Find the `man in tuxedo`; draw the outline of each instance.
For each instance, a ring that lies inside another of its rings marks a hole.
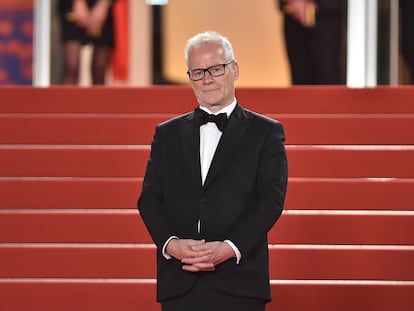
[[[138,207],[145,224],[157,247],[157,301],[161,302],[163,311],[232,310],[263,311],[267,302],[271,299],[270,290],[267,234],[282,213],[287,185],[287,161],[284,144],[284,131],[281,123],[243,108],[235,99],[235,82],[239,76],[239,67],[228,39],[214,32],[199,33],[188,41],[185,51],[189,79],[199,106],[194,111],[159,124],[156,128]]]

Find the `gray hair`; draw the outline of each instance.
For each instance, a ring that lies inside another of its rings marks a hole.
[[[224,50],[227,61],[234,60],[234,54],[232,46],[229,40],[225,37],[220,34],[213,31],[205,31],[207,32],[200,33],[194,36],[188,40],[185,50],[185,60],[188,67],[189,63],[189,54],[195,49],[205,44],[210,43],[214,43],[220,46]]]

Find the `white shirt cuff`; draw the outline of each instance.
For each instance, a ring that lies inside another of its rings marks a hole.
[[[232,248],[236,255],[236,264],[239,264],[241,259],[241,254],[239,250],[232,241],[228,240],[223,241],[230,245],[231,249]]]
[[[164,244],[162,249],[162,253],[164,257],[168,260],[172,258],[166,251],[166,248],[169,242],[173,239],[179,239],[179,238],[175,236],[171,236]]]

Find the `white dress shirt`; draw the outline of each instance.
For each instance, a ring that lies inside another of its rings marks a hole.
[[[209,122],[200,126],[200,158],[201,170],[202,184],[204,184],[210,165],[217,147],[222,134],[222,132],[217,128],[216,124],[212,122]],[[226,113],[228,118],[234,109],[237,103],[235,98],[232,103],[219,111],[215,113],[213,113],[205,107],[200,106],[199,108],[207,112],[207,113],[216,115],[222,113]]]

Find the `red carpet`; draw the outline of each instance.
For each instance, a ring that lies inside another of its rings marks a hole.
[[[168,118],[193,109],[195,102],[190,88],[166,86],[146,88],[83,88],[61,87],[46,88],[14,87],[0,89],[0,310],[15,311],[38,310],[100,310],[160,310],[155,302],[155,250],[139,216],[136,206],[155,125]],[[239,89],[236,96],[243,106],[281,120],[285,126],[290,177],[285,212],[269,235],[270,263],[273,299],[266,309],[296,311],[373,310],[413,311],[414,304],[414,87],[362,89],[349,89],[342,87],[293,87],[289,88]]]

